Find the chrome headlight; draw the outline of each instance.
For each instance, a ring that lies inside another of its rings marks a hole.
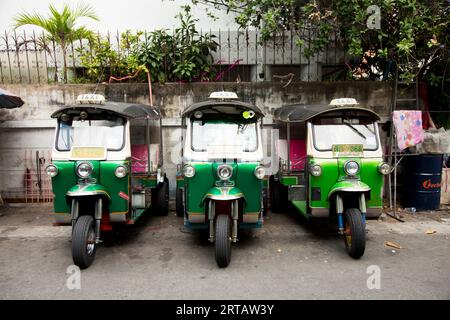
[[[389,164],[384,162],[383,162],[378,165],[378,170],[381,174],[386,175],[390,174],[391,170],[391,168]]]
[[[322,173],[322,169],[320,165],[319,164],[315,164],[310,166],[310,171],[311,175],[315,176],[316,177],[320,176]]]
[[[344,170],[346,174],[350,176],[354,176],[359,173],[360,169],[359,165],[356,161],[350,160],[344,164]]]
[[[183,169],[183,175],[188,178],[190,178],[194,176],[195,174],[195,169],[194,167],[190,165],[186,165]]]
[[[81,178],[85,178],[89,177],[92,173],[93,169],[91,164],[86,162],[83,162],[78,165],[76,169],[76,174]]]
[[[265,169],[263,167],[259,166],[257,168],[256,166],[254,173],[257,178],[261,180],[262,179],[265,177]]]
[[[115,172],[114,172],[116,177],[118,178],[122,178],[126,176],[128,172],[128,170],[125,166],[119,165],[120,166],[116,167]]]
[[[220,165],[217,170],[217,173],[220,179],[223,180],[227,180],[231,178],[232,177],[233,169],[231,166],[227,165]]]
[[[58,173],[58,169],[55,165],[51,164],[49,164],[46,168],[46,174],[52,178],[55,177]]]

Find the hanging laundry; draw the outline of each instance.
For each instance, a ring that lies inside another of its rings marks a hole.
[[[393,122],[395,127],[395,131],[397,139],[397,144],[399,149],[403,150],[409,147],[415,146],[417,144],[423,142],[422,116],[422,112],[420,111],[403,110],[393,111]]]

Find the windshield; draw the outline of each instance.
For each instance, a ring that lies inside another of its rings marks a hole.
[[[68,122],[59,121],[59,124],[56,145],[57,150],[62,151],[68,151],[73,147],[100,146],[105,147],[109,150],[121,150],[124,144],[124,121],[121,117],[113,120],[75,120]]]
[[[225,121],[208,121],[204,122],[200,120],[198,121],[194,120],[192,123],[192,150],[199,152],[207,152],[209,153],[219,151],[223,154],[230,153],[252,152],[256,151],[258,147],[257,134],[257,126],[255,122],[245,124]]]
[[[364,146],[364,150],[375,150],[378,148],[378,144],[375,127],[373,123],[369,124],[357,124],[343,123],[341,124],[317,124],[313,125],[313,138],[315,148],[320,151],[326,151],[331,150],[333,145],[340,145],[344,144],[348,145],[353,144],[359,144]]]

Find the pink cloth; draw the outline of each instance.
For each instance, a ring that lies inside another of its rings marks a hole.
[[[148,146],[144,144],[138,144],[136,145],[131,145],[132,163],[132,173],[142,173],[147,171],[148,159]]]
[[[304,170],[305,161],[306,157],[306,145],[305,140],[291,140],[290,143],[290,161],[292,170]]]
[[[422,115],[422,111],[403,110],[393,111],[393,122],[395,127],[395,131],[397,138],[398,149],[402,150],[416,145],[419,143],[423,142]]]

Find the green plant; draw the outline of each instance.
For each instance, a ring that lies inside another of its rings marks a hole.
[[[79,54],[81,65],[86,71],[86,76],[88,80],[95,82],[101,82],[108,81],[112,77],[135,74],[139,71],[144,71],[145,68],[138,62],[137,58],[133,53],[139,41],[139,37],[143,34],[141,31],[134,33],[128,30],[120,35],[120,45],[117,49],[112,46],[109,39],[101,36],[91,39],[89,47],[77,48]],[[137,76],[141,76],[140,80],[144,80],[141,75],[137,74]]]
[[[134,54],[139,64],[144,65],[158,82],[163,83],[169,81],[197,81],[208,80],[211,75],[211,69],[213,61],[211,52],[217,50],[217,44],[214,40],[214,36],[209,34],[200,34],[195,27],[198,20],[193,18],[189,6],[182,6],[182,11],[175,16],[179,21],[180,25],[171,35],[167,29],[157,30],[149,34],[136,48]]]
[[[289,30],[295,32],[299,38],[297,45],[302,46],[306,56],[311,56],[324,50],[332,37],[335,33],[338,41],[350,56],[362,58],[365,51],[371,47],[375,47],[379,58],[386,62],[394,60],[399,64],[405,65],[402,71],[403,79],[412,79],[417,75],[421,76],[428,66],[433,63],[438,63],[449,59],[450,35],[450,3],[446,0],[333,0],[316,0],[308,1],[286,0],[191,0],[195,4],[205,4],[217,9],[224,9],[228,12],[235,12],[235,22],[242,28],[255,27],[260,31],[262,42],[273,38],[282,31]],[[374,17],[374,12],[367,9],[374,4],[379,10],[380,28],[369,28],[367,22]]]
[[[60,45],[63,55],[63,78],[65,83],[67,83],[67,49],[69,44],[73,41],[81,39],[88,39],[92,38],[93,33],[84,26],[75,27],[78,20],[83,17],[87,17],[95,20],[99,20],[91,6],[82,4],[78,4],[77,6],[72,8],[65,4],[60,12],[54,6],[49,4],[50,15],[46,18],[36,12],[32,14],[25,12],[18,15],[14,20],[15,28],[26,25],[34,25],[43,29],[47,33],[39,40],[39,44],[51,55],[51,51],[45,43],[55,42]],[[56,57],[54,57],[55,63],[55,81],[57,81],[57,70]]]

